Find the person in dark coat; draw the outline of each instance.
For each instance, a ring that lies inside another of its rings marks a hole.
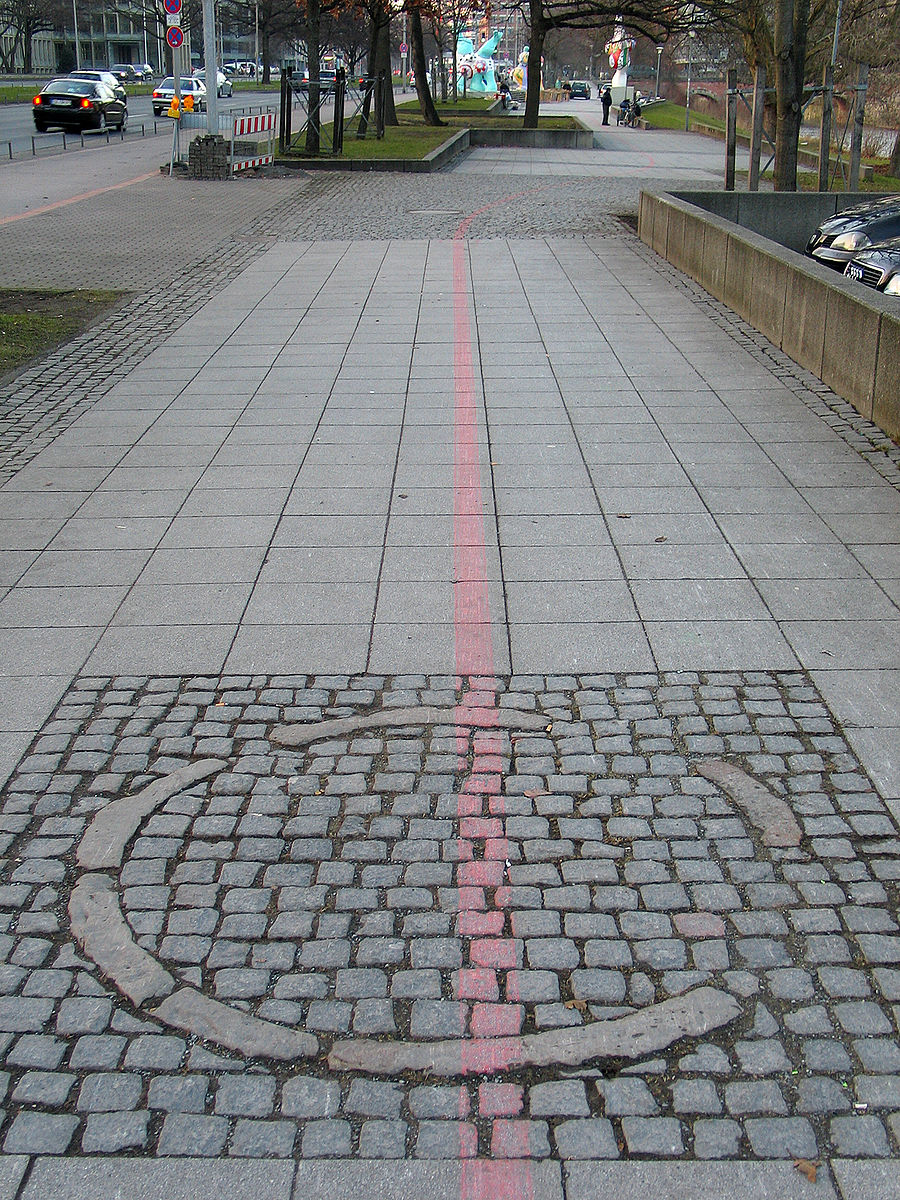
[[[603,114],[602,125],[609,125],[609,115],[612,103],[611,92],[609,86],[605,86],[601,94],[601,102]]]

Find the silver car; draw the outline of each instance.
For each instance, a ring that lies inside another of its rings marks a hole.
[[[217,96],[229,98],[233,96],[233,88],[231,82],[222,71],[217,71]],[[205,83],[205,70],[203,68],[195,70],[192,74],[193,78],[201,80]]]
[[[194,111],[203,112],[206,107],[206,89],[203,81],[195,77],[180,77],[180,87],[182,103],[187,96],[193,97]],[[154,116],[161,116],[163,112],[168,110],[175,94],[175,84],[174,77],[166,77],[154,89],[152,95],[152,105]]]

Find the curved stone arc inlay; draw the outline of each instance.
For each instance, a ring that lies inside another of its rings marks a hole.
[[[287,1061],[316,1057],[319,1051],[318,1038],[304,1031],[296,1031],[239,1011],[190,987],[183,987],[170,995],[149,1014],[167,1025],[220,1045],[251,1058],[266,1057]]]
[[[741,810],[752,824],[761,831],[763,844],[768,847],[790,848],[800,846],[802,832],[788,804],[733,763],[715,759],[695,765],[697,772],[705,778],[718,785]]]
[[[500,1037],[488,1039],[455,1039],[432,1043],[391,1043],[363,1040],[336,1042],[327,1060],[333,1070],[355,1070],[375,1075],[394,1074],[409,1071],[447,1077],[551,1065],[578,1066],[588,1062],[622,1058],[637,1059],[659,1052],[684,1037],[701,1037],[734,1021],[743,1011],[735,996],[711,987],[701,987],[620,1018],[596,1022],[580,1028],[554,1030],[517,1037]]]
[[[419,706],[375,711],[357,716],[310,723],[284,724],[277,726],[269,736],[269,740],[279,745],[294,747],[304,746],[321,739],[348,734],[359,730],[401,726],[453,724],[472,728],[547,731],[553,723],[548,717],[536,713],[501,707],[468,706],[462,704],[456,707]]]
[[[112,802],[95,814],[81,839],[76,854],[76,861],[80,867],[90,870],[118,869],[122,863],[125,847],[140,825],[141,821],[172,796],[227,766],[222,759],[203,759],[179,768],[156,780],[140,791]]]
[[[103,872],[82,875],[73,889],[69,904],[70,925],[75,938],[86,954],[130,1001],[139,1007],[148,1000],[168,995],[177,987],[174,977],[150,954],[136,944],[120,907],[112,878]]]
[[[74,887],[69,903],[70,923],[74,936],[86,954],[123,995],[139,1008],[150,1000],[164,998],[161,1004],[148,1014],[164,1024],[238,1052],[249,1058],[268,1057],[284,1060],[315,1057],[320,1049],[316,1037],[304,1031],[295,1031],[247,1014],[208,997],[192,987],[177,988],[176,980],[153,956],[136,944],[119,905],[112,878],[103,872],[83,875]]]

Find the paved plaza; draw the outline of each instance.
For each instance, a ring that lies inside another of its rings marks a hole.
[[[166,180],[122,155],[116,183],[90,182],[100,150],[9,167],[29,203],[2,192],[0,251],[15,286],[120,286],[129,292],[112,316],[0,387],[0,853],[1,1199],[176,1198],[214,1187],[223,1196],[564,1200],[755,1198],[851,1200],[900,1196],[900,838],[900,453],[874,425],[638,241],[633,224],[641,187],[721,186],[722,149],[702,138],[601,129],[593,152],[476,152],[437,176],[294,175],[205,184]]]

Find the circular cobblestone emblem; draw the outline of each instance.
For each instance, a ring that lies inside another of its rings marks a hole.
[[[70,908],[75,936],[119,989],[161,1021],[248,1054],[290,1059],[316,1055],[327,1043],[332,1066],[371,1071],[423,1070],[449,1075],[543,1063],[640,1056],[732,1021],[741,1011],[737,1000],[711,986],[725,929],[720,912],[741,904],[733,887],[704,884],[709,842],[697,840],[693,897],[682,883],[660,883],[643,807],[605,793],[603,756],[565,724],[476,700],[456,709],[412,708],[316,724],[278,727],[271,736],[277,753],[255,761],[244,756],[239,774],[221,759],[200,760],[101,810],[81,841],[77,862],[89,871],[77,883]],[[734,855],[753,856],[754,845],[729,802],[710,794],[701,805]],[[669,833],[687,832],[691,821],[673,814]]]

